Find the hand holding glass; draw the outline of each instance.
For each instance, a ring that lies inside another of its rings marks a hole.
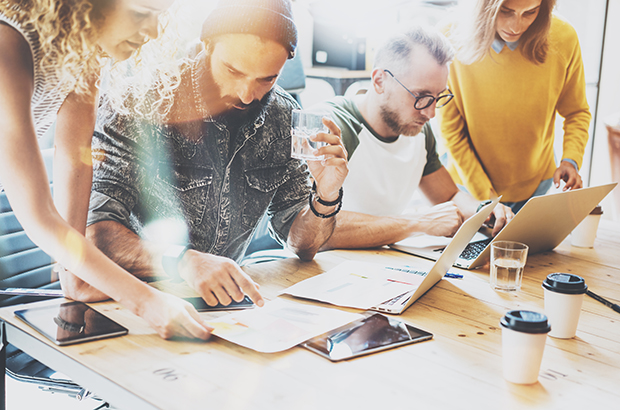
[[[515,291],[520,289],[521,285],[523,272],[527,257],[528,246],[519,242],[505,241],[499,241],[491,243],[491,258],[490,281],[491,287],[496,290],[505,291]]]
[[[291,157],[308,161],[319,161],[324,159],[324,155],[315,156],[314,152],[318,149],[327,145],[327,143],[318,141],[313,141],[309,138],[320,132],[329,133],[329,129],[322,122],[323,116],[315,113],[312,113],[301,110],[292,110],[292,120]]]

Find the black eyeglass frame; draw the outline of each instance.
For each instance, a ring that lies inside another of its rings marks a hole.
[[[417,96],[405,86],[402,82],[397,79],[391,71],[387,69],[382,70],[387,73],[411,95],[415,98],[414,108],[417,110],[422,110],[427,108],[432,105],[436,101],[437,103],[436,108],[441,108],[448,104],[452,100],[454,96],[447,88],[447,94],[443,94],[438,97],[435,97],[431,95],[425,95]],[[429,102],[422,107],[418,107],[418,103],[422,98],[427,98]],[[440,102],[442,99],[446,99],[446,101],[441,103]]]

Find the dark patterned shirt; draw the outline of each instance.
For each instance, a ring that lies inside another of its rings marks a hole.
[[[98,129],[93,138],[94,166],[93,184],[88,225],[105,220],[113,220],[121,223],[139,235],[148,236],[144,229],[148,223],[164,219],[183,221],[187,227],[189,241],[197,250],[240,260],[259,220],[266,212],[270,219],[270,230],[281,243],[285,242],[294,219],[307,203],[310,190],[309,175],[306,163],[290,158],[290,113],[298,104],[285,92],[276,85],[262,105],[242,122],[234,122],[224,116],[213,119],[197,120],[194,126],[200,129],[200,138],[195,142],[185,137],[179,126],[160,124],[115,113],[105,105],[100,109]],[[192,82],[185,74],[182,81]],[[185,93],[180,98],[190,98]]]

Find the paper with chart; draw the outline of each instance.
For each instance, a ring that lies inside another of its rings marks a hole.
[[[369,309],[402,294],[417,288],[426,275],[411,273],[411,268],[406,269],[398,266],[387,266],[380,264],[357,261],[347,261],[326,272],[300,282],[280,292],[297,297],[316,300],[340,306],[362,309]]]
[[[239,311],[207,322],[209,326],[214,328],[212,334],[239,345],[264,353],[272,353],[282,351],[293,347],[309,339],[361,318],[359,314],[347,312],[332,308],[321,307],[287,301],[280,298],[266,303],[264,307],[248,310]]]

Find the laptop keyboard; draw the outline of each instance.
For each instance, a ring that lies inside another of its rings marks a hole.
[[[422,276],[425,276],[429,273],[425,271],[419,271],[411,268],[405,267],[387,267],[387,269],[399,271]],[[383,303],[382,305],[393,305],[402,300],[405,296],[410,296],[412,292],[408,291],[389,300]]]
[[[381,304],[390,306],[395,304],[401,300],[406,296],[410,296],[411,294],[411,292],[409,291],[393,298]]]
[[[470,260],[474,259],[480,255],[485,248],[489,245],[493,238],[488,238],[483,240],[469,243],[460,255],[460,259]]]

